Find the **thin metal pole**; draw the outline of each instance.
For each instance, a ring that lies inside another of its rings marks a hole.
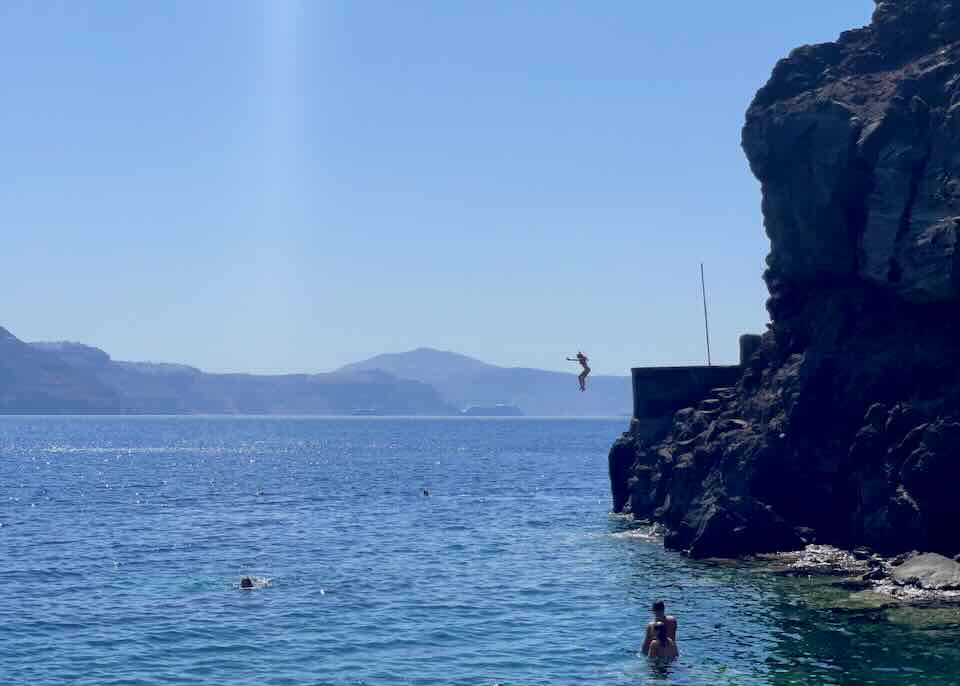
[[[704,268],[703,262],[700,266],[701,276],[701,282],[703,301],[705,328],[706,338],[707,358],[708,366],[712,366],[711,352],[710,347],[710,337],[707,304],[705,285]]]

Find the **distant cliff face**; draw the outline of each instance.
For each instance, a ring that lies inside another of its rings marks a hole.
[[[752,169],[762,184],[764,223],[772,244],[766,276],[772,325],[733,395],[709,406],[681,411],[663,440],[641,445],[627,437],[615,446],[612,458],[631,460],[628,511],[666,523],[668,544],[696,555],[737,554],[797,546],[809,540],[873,547],[890,552],[915,548],[960,553],[960,499],[954,494],[960,479],[960,196],[960,2],[941,0],[879,1],[871,26],[844,33],[836,43],[799,48],[781,61],[748,110],[742,143]]]
[[[114,412],[123,409],[123,398],[86,369],[72,365],[57,355],[38,349],[21,341],[4,328],[0,326],[0,414],[11,413],[69,413]]]

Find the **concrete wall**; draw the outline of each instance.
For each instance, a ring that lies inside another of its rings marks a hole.
[[[743,369],[760,347],[761,336],[753,334],[745,334],[739,338],[740,365],[716,366],[653,367],[632,369],[633,409],[630,432],[635,438],[642,440],[657,440],[668,430],[673,416],[678,410],[695,405],[708,397],[713,388],[735,386],[741,377]]]
[[[654,440],[669,427],[673,414],[682,408],[695,405],[708,396],[711,389],[736,385],[743,370],[740,366],[691,366],[687,367],[657,367],[632,369],[633,397],[634,406],[630,432],[640,440]]]
[[[633,416],[638,419],[656,417],[695,404],[706,397],[712,388],[736,385],[742,371],[740,366],[708,366],[692,367],[666,367],[636,368],[632,369],[634,409]]]

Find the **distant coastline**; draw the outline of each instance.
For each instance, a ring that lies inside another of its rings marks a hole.
[[[235,373],[208,373],[189,365],[115,360],[102,349],[76,342],[25,342],[0,326],[0,415],[298,415],[321,416],[613,416],[625,414],[630,408],[630,386],[628,377],[596,377],[591,394],[576,394],[576,375],[542,370],[498,367],[459,354],[426,348],[371,358],[327,373],[263,375]]]

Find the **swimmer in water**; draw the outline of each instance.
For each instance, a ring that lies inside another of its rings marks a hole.
[[[676,648],[677,626],[677,621],[675,616],[665,614],[665,604],[662,600],[658,600],[653,603],[651,609],[654,615],[654,620],[649,623],[646,627],[644,643],[642,649],[643,654],[647,654],[652,644],[657,637],[657,625],[661,624],[667,629],[667,636],[673,643]]]
[[[653,625],[653,639],[648,646],[647,655],[651,658],[674,658],[678,656],[679,652],[676,643],[669,635],[669,630],[666,623],[657,621]]]
[[[580,391],[583,392],[586,390],[586,380],[591,371],[591,369],[588,364],[588,357],[582,352],[579,350],[575,358],[567,357],[566,360],[571,361],[578,362],[581,366],[583,370],[578,377]]]
[[[253,580],[249,577],[243,577],[240,582],[240,589],[253,589],[254,585]]]

